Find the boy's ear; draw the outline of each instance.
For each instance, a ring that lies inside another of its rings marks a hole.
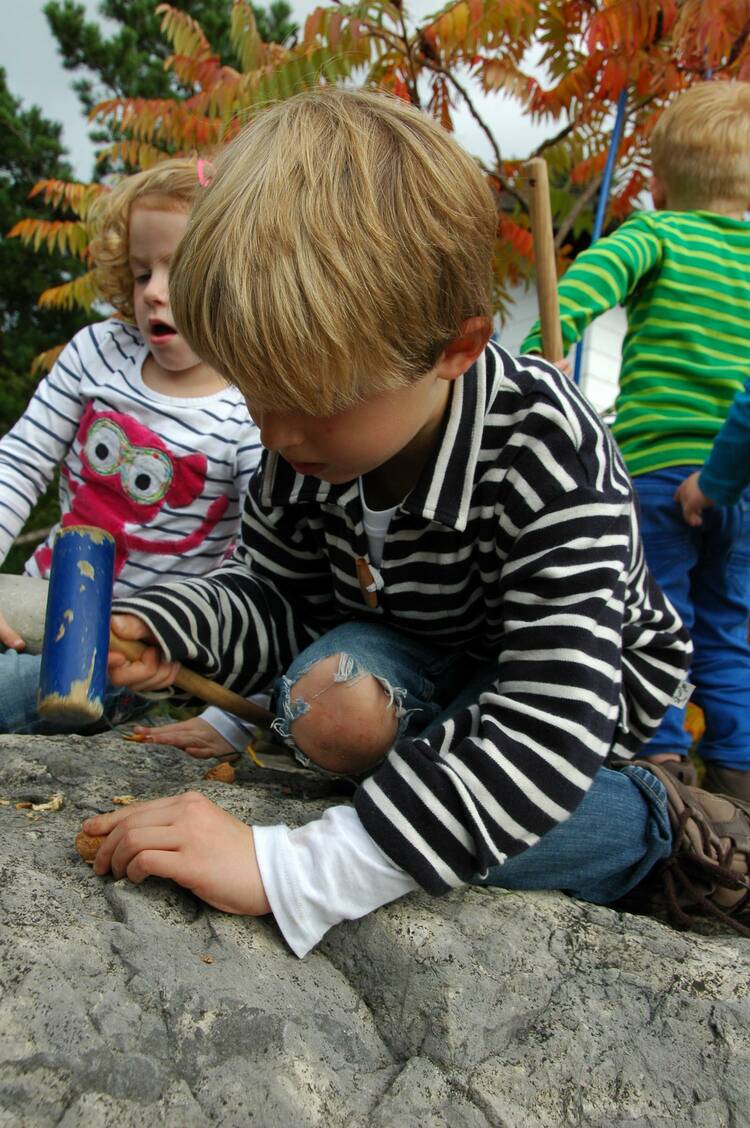
[[[654,173],[652,173],[649,185],[649,189],[653,198],[654,208],[657,210],[665,210],[667,207],[667,194],[663,183],[659,177]]]
[[[458,336],[448,343],[438,359],[435,369],[438,379],[455,380],[466,372],[482,353],[492,332],[492,322],[490,318],[478,316],[463,321]]]

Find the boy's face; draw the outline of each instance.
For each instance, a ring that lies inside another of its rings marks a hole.
[[[294,413],[258,410],[248,401],[249,411],[260,428],[262,444],[270,450],[278,452],[299,474],[310,475],[333,484],[342,484],[373,471],[396,456],[417,458],[431,449],[448,400],[451,385],[433,370],[416,383],[378,395],[331,416],[317,417]]]
[[[461,335],[447,346],[433,369],[414,383],[375,395],[352,407],[328,417],[315,417],[298,413],[263,410],[254,405],[251,397],[246,397],[248,409],[261,430],[261,441],[265,447],[280,454],[300,474],[309,475],[334,484],[345,483],[380,469],[397,501],[415,485],[423,466],[436,444],[449,399],[452,382],[468,370],[483,350],[491,331],[490,319],[478,317],[463,323]]]
[[[186,211],[172,211],[136,205],[131,210],[129,225],[129,262],[134,281],[133,302],[136,323],[158,365],[165,371],[177,373],[203,364],[176,330],[169,303],[169,272],[170,262],[187,225],[188,215]]]

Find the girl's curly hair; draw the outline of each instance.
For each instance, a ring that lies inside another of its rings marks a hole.
[[[89,248],[95,268],[95,281],[98,294],[128,320],[134,320],[133,294],[134,282],[129,260],[129,223],[133,206],[137,203],[150,208],[171,211],[189,211],[195,199],[202,190],[197,161],[193,158],[174,158],[162,162],[148,169],[125,178],[114,188],[97,199],[90,214],[90,221],[93,233]]]

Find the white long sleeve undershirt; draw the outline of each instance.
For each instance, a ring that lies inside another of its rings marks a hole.
[[[285,825],[253,827],[256,855],[265,892],[280,930],[293,952],[300,958],[306,955],[332,926],[343,920],[357,919],[419,887],[413,878],[397,866],[384,854],[365,830],[354,808],[342,805],[330,808],[320,818],[292,831]]]

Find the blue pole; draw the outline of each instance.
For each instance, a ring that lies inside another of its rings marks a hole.
[[[613,171],[624,124],[624,115],[627,96],[627,91],[623,89],[618,100],[615,121],[599,194],[592,235],[592,244],[600,237],[603,227]],[[580,381],[583,352],[583,336],[576,347],[573,378],[577,385]]]

